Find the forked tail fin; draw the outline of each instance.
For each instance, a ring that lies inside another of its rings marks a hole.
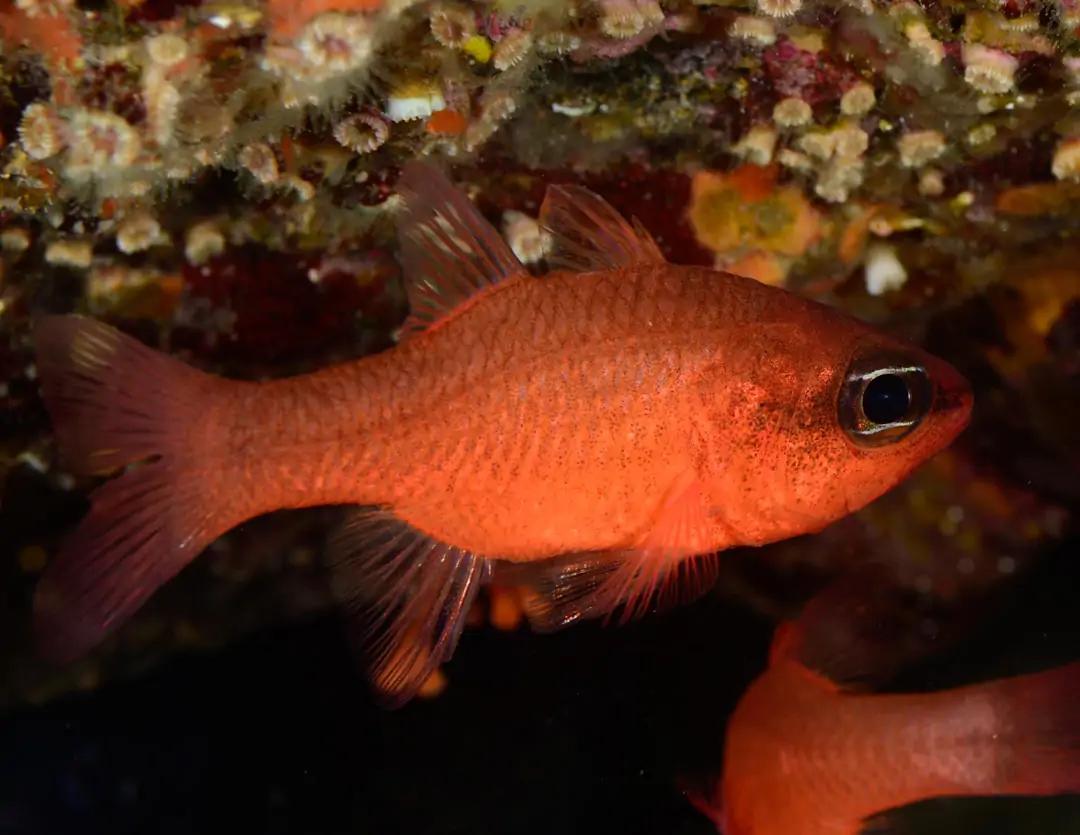
[[[221,382],[96,321],[76,316],[47,316],[40,320],[34,332],[42,394],[51,417],[63,460],[77,473],[105,474],[134,463],[131,469],[96,490],[91,496],[92,508],[49,566],[35,593],[35,630],[41,655],[65,663],[95,646],[207,546],[215,534],[199,461],[206,451],[191,448],[193,438],[201,437],[211,390]]]
[[[1007,679],[989,684],[1002,708],[998,740],[1001,745],[997,793],[1015,795],[1050,795],[1080,792],[1080,662],[1074,662],[1051,670]]]

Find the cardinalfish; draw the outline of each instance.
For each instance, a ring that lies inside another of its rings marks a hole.
[[[690,600],[714,584],[718,552],[818,530],[880,496],[955,437],[968,422],[972,399],[968,384],[949,364],[816,302],[736,275],[668,263],[650,235],[585,188],[559,185],[548,190],[540,218],[551,240],[548,275],[531,276],[473,204],[435,168],[419,162],[407,165],[397,186],[405,204],[397,233],[411,314],[394,349],[305,375],[265,382],[230,381],[196,370],[96,321],[70,316],[41,318],[35,334],[42,389],[62,454],[73,470],[98,474],[124,472],[92,493],[92,509],[49,567],[36,592],[36,629],[42,653],[58,661],[72,659],[98,643],[218,537],[245,520],[274,510],[328,504],[352,506],[326,548],[331,582],[382,702],[400,706],[452,655],[471,603],[497,567],[530,590],[528,617],[538,631],[621,610],[634,618],[652,605]]]
[[[930,693],[881,694],[867,691],[892,677],[902,664],[867,638],[878,624],[871,608],[850,620],[863,626],[848,631],[844,621],[860,607],[852,605],[842,618],[833,604],[859,587],[842,581],[809,604],[798,621],[783,623],[774,636],[768,669],[746,691],[728,721],[721,777],[680,780],[687,798],[712,820],[722,835],[857,835],[872,821],[875,829],[887,828],[887,811],[932,798],[1011,795],[1040,797],[1080,791],[1080,661],[1042,672]]]

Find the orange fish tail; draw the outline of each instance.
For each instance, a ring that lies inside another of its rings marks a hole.
[[[1080,662],[1075,662],[1052,670],[1008,679],[990,685],[1003,704],[1002,729],[998,739],[1004,746],[1000,760],[998,794],[1049,795],[1080,792]]]
[[[106,474],[132,464],[137,465],[94,491],[90,511],[50,564],[35,593],[35,630],[40,654],[57,662],[67,662],[89,650],[128,618],[160,587],[202,551],[213,537],[196,451],[191,449],[193,436],[205,423],[209,392],[219,381],[98,322],[75,316],[48,316],[39,321],[34,334],[43,398],[50,414],[63,461],[76,473]]]

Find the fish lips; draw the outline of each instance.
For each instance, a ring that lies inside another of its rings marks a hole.
[[[968,380],[950,365],[942,361],[937,361],[931,375],[935,381],[933,402],[930,415],[940,431],[952,438],[960,434],[969,424],[975,401],[973,390]]]

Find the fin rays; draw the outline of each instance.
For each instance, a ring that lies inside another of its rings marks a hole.
[[[551,236],[552,246],[546,260],[553,268],[584,272],[611,270],[649,263],[661,264],[667,263],[655,241],[635,219],[632,226],[607,202],[583,186],[561,185],[548,188],[540,215],[540,224]]]
[[[602,617],[610,623],[616,610],[622,609],[617,622],[624,624],[651,611],[661,611],[696,600],[712,588],[719,574],[719,556],[711,553],[696,555],[686,549],[700,539],[703,528],[708,522],[699,485],[689,476],[674,484],[662,506],[650,534],[636,548],[606,552],[563,555],[540,563],[500,567],[510,580],[529,587],[533,593],[526,605],[526,614],[535,630],[545,632],[562,628],[578,620]]]
[[[355,508],[328,541],[328,550],[334,594],[346,612],[350,642],[367,663],[378,700],[387,707],[400,707],[412,698],[436,670],[452,656],[477,591],[491,576],[488,560],[433,539],[384,510]]]
[[[113,473],[128,465],[134,465],[93,492],[90,511],[48,566],[35,591],[35,630],[40,654],[64,663],[91,649],[128,618],[161,586],[182,570],[214,537],[217,509],[206,506],[204,474],[191,461],[192,451],[183,448],[183,438],[206,412],[207,396],[213,388],[210,377],[100,322],[81,316],[44,316],[35,325],[34,340],[42,382],[42,394],[50,414],[62,457],[74,471],[89,474]]]
[[[180,572],[210,542],[209,517],[197,504],[200,486],[197,474],[175,470],[162,461],[139,466],[97,489],[91,498],[92,508],[72,538],[68,539],[38,585],[35,595],[35,624],[40,652],[50,659],[61,662],[72,660],[91,648],[135,613],[159,587]]]
[[[652,529],[644,541],[629,553],[609,581],[607,588],[601,588],[598,594],[600,606],[609,610],[622,602],[624,606],[620,624],[642,616],[651,608],[664,609],[696,599],[715,583],[719,563],[714,555],[695,555],[694,547],[709,524],[701,488],[694,477],[688,474],[673,484],[662,503]]]
[[[427,163],[414,161],[407,164],[396,188],[405,202],[398,233],[410,313],[401,332],[404,339],[443,320],[470,299],[510,277],[528,275],[527,271],[492,225],[481,214],[475,205],[438,169]],[[549,187],[540,214],[540,223],[551,236],[552,247],[547,259],[553,268],[584,272],[619,269],[637,265],[667,263],[655,241],[636,219],[629,224],[613,207],[597,195],[581,186],[564,185]]]
[[[422,331],[449,315],[453,310],[480,292],[509,277],[526,274],[524,268],[497,232],[461,191],[453,187],[443,173],[429,164],[410,161],[406,166],[398,184],[398,192],[406,203],[398,232],[410,312],[402,332],[404,336]]]

